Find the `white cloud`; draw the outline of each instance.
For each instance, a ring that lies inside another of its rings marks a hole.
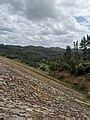
[[[65,47],[65,45],[72,44],[74,40],[80,40],[80,37],[90,32],[90,11],[89,7],[90,5],[90,1],[88,0],[63,0],[8,0],[0,0],[0,45],[1,43],[10,44],[29,45],[42,45],[47,47],[52,46]],[[77,22],[76,18],[74,17],[78,17],[81,16],[85,18],[88,22],[82,21],[84,22]]]

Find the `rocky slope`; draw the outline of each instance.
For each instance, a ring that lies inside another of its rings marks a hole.
[[[82,99],[82,95],[59,84],[54,81],[53,81],[48,77],[47,77],[27,68],[26,66],[6,58],[0,57],[0,118],[4,118],[4,120],[30,120],[33,118],[36,120],[41,120],[56,119],[64,120],[62,119],[71,120],[75,120],[73,119],[82,120],[89,120],[89,113],[90,115],[89,108],[89,104],[86,103],[81,101]]]

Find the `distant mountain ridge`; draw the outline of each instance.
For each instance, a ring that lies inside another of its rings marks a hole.
[[[1,56],[5,56],[9,58],[21,60],[23,62],[27,63],[31,65],[35,62],[39,62],[40,60],[45,59],[48,61],[55,61],[61,58],[63,53],[63,52],[66,50],[58,47],[55,47],[47,48],[40,46],[23,46],[22,48],[22,46],[6,45],[1,44],[0,47],[0,54]]]

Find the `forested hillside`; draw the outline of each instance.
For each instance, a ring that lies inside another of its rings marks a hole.
[[[12,59],[17,59],[21,61],[22,62],[26,63],[30,65],[34,65],[33,66],[37,63],[35,62],[41,62],[39,61],[46,59],[44,60],[51,61],[56,61],[61,58],[63,53],[64,53],[65,50],[60,48],[55,47],[57,48],[52,47],[50,48],[46,48],[39,46],[38,47],[32,46],[28,46],[24,47],[20,46],[4,45],[0,45],[0,54],[1,56],[5,56]]]

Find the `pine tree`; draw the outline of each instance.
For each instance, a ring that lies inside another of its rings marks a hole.
[[[88,34],[87,37],[87,59],[90,60],[90,36]]]
[[[63,56],[65,63],[68,63],[66,64],[70,65],[70,63],[72,56],[72,50],[70,46],[67,46],[66,49],[65,53],[64,51],[64,56]]]
[[[77,65],[78,63],[78,62],[80,59],[80,57],[78,45],[78,41],[74,42],[74,48],[73,57],[76,63]]]
[[[81,40],[80,45],[81,50],[82,49],[83,56],[83,60],[85,60],[86,62],[87,56],[87,41],[85,37],[84,36]]]

